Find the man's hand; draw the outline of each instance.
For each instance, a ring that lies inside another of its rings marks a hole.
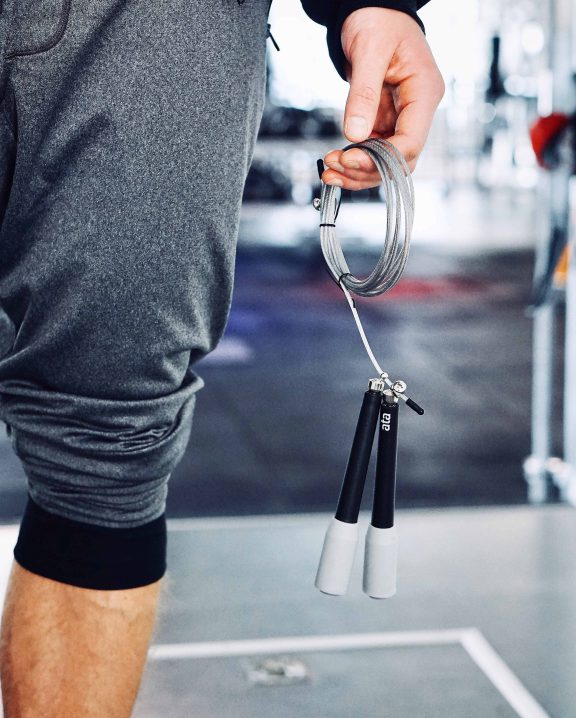
[[[359,142],[369,137],[389,139],[405,157],[412,171],[423,148],[437,107],[444,93],[444,83],[423,32],[413,18],[403,12],[384,8],[368,7],[353,11],[346,19],[342,27],[341,42],[347,61],[346,70],[350,88],[345,110],[344,133],[351,142]],[[356,148],[347,151],[333,150],[323,158],[329,168],[321,176],[326,184],[338,184],[346,189],[357,190],[377,186],[382,182],[373,160],[362,150]]]

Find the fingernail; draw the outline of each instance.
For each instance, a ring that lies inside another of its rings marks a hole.
[[[368,134],[368,127],[367,122],[364,117],[356,116],[352,116],[347,121],[345,130],[347,135],[352,135],[359,138],[365,139]]]
[[[330,179],[326,184],[332,185],[340,187],[344,186],[343,185],[343,181],[337,178],[333,178],[335,179]]]

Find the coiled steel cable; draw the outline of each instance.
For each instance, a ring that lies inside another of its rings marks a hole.
[[[391,289],[401,277],[407,261],[414,216],[414,189],[410,170],[404,158],[394,145],[383,139],[370,138],[362,142],[349,145],[345,150],[356,147],[366,152],[374,161],[382,179],[386,206],[386,230],[382,252],[376,265],[371,273],[364,279],[357,278],[351,273],[336,235],[335,223],[340,204],[341,194],[340,188],[322,183],[320,202],[320,237],[322,251],[331,275],[337,283],[342,284],[350,291],[358,295],[367,297],[379,295]]]

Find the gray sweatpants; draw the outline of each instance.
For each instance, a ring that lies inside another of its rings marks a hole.
[[[148,523],[164,513],[168,477],[183,455],[189,439],[196,393],[204,384],[191,366],[215,347],[223,333],[229,313],[241,198],[264,104],[266,33],[270,0],[170,0],[4,0],[0,16],[0,208],[0,419],[7,424],[15,451],[23,463],[32,499],[48,512],[91,524],[121,528]]]

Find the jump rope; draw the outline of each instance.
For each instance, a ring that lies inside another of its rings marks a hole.
[[[406,395],[406,383],[401,380],[392,381],[378,363],[369,344],[351,293],[365,297],[378,296],[391,289],[400,279],[407,261],[414,215],[414,190],[410,170],[403,156],[389,141],[370,138],[362,142],[350,144],[344,150],[357,147],[367,153],[375,163],[382,179],[386,206],[386,231],[383,248],[375,268],[365,279],[359,279],[351,273],[336,235],[336,222],[341,202],[341,188],[322,183],[321,197],[314,200],[314,207],[320,211],[320,231],[321,247],[330,275],[343,291],[351,310],[365,348],[378,376],[370,380],[364,396],[335,514],[326,533],[314,586],[325,594],[342,595],[347,592],[359,536],[358,519],[374,437],[378,433],[378,442],[372,515],[365,539],[363,590],[371,598],[389,598],[396,593],[398,538],[394,522],[398,428],[399,398],[421,416],[425,411]],[[318,160],[319,176],[324,170],[323,160]]]

